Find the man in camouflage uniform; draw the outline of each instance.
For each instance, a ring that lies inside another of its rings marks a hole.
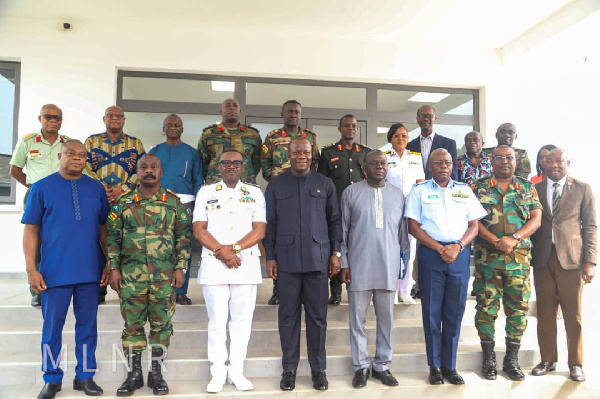
[[[366,161],[366,157],[370,150],[370,148],[355,142],[355,138],[358,130],[357,119],[352,115],[348,114],[343,116],[340,120],[338,129],[341,135],[341,139],[336,143],[327,145],[322,148],[317,171],[322,174],[332,179],[336,188],[338,200],[341,201],[342,193],[346,187],[354,183],[364,180],[364,176],[362,172],[362,167]],[[329,304],[339,305],[341,301],[342,287],[342,283],[339,272],[330,278],[330,289],[331,295],[329,299]]]
[[[32,184],[51,174],[57,172],[59,168],[59,160],[58,155],[61,151],[62,144],[70,139],[66,136],[59,134],[62,123],[62,110],[54,104],[47,104],[42,106],[38,119],[41,124],[41,132],[29,134],[19,139],[14,149],[10,162],[10,175],[27,189],[24,199],[25,206]],[[41,296],[30,288],[31,298],[31,306],[37,307],[41,306]],[[40,263],[40,252],[38,247],[35,264],[38,271]],[[22,171],[25,167],[26,173]]]
[[[482,372],[484,378],[494,380],[497,376],[494,343],[495,321],[502,300],[506,317],[506,353],[503,363],[503,369],[512,380],[519,381],[525,379],[518,363],[518,353],[522,336],[527,324],[528,302],[530,295],[529,271],[531,255],[531,241],[529,237],[541,226],[541,207],[536,190],[530,181],[514,175],[516,164],[514,148],[504,145],[495,148],[492,154],[493,175],[476,181],[475,194],[489,215],[479,221],[479,233],[475,246],[475,278],[473,286],[477,300],[475,322],[479,335],[484,356]]]
[[[288,154],[290,143],[294,138],[299,137],[306,138],[312,146],[312,158],[311,169],[316,171],[319,157],[316,139],[316,134],[308,129],[304,129],[300,126],[301,118],[301,104],[295,100],[287,100],[282,106],[281,114],[284,124],[282,128],[276,129],[268,133],[266,138],[262,147],[261,156],[262,176],[268,182],[273,178],[280,175],[291,167]],[[279,303],[277,293],[277,281],[273,279],[273,294],[267,303],[270,305],[276,305]]]
[[[198,152],[202,159],[202,167],[206,184],[212,184],[221,180],[221,176],[218,167],[220,156],[225,149],[234,148],[244,155],[244,167],[241,182],[256,184],[256,177],[261,169],[260,152],[262,141],[257,129],[244,125],[239,122],[241,111],[239,103],[236,99],[228,99],[222,102],[220,112],[223,122],[205,128],[198,144]]]
[[[261,156],[262,174],[265,180],[269,181],[273,178],[281,174],[286,170],[290,168],[290,162],[288,158],[289,145],[292,139],[299,137],[305,138],[311,143],[312,149],[312,162],[311,169],[316,171],[319,157],[316,139],[316,134],[308,129],[304,129],[300,126],[301,118],[301,104],[295,100],[288,100],[283,104],[281,114],[284,124],[282,128],[276,129],[268,133],[263,145]]]
[[[528,177],[531,172],[531,165],[526,149],[513,148],[513,144],[517,137],[516,126],[511,123],[503,123],[498,128],[496,134],[497,143],[498,146],[505,145],[514,149],[516,160],[516,168],[514,173],[515,175],[524,179],[528,179]],[[489,148],[484,148],[483,151],[491,156],[495,147],[491,147]]]
[[[168,394],[168,386],[161,374],[162,360],[166,355],[173,329],[171,319],[175,310],[175,290],[183,285],[190,255],[190,217],[177,196],[161,187],[162,166],[159,157],[149,154],[141,157],[137,164],[140,186],[126,195],[120,197],[108,217],[107,249],[110,286],[119,293],[121,313],[126,324],[122,334],[123,348],[129,359],[130,370],[126,380],[117,390],[117,396],[129,396],[144,384],[141,367],[141,356],[146,347],[146,337],[144,327],[147,319],[150,324],[149,341],[152,351],[152,367],[148,377],[148,385],[153,388],[154,394]]]

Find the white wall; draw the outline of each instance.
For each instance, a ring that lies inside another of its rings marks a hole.
[[[173,21],[166,16],[163,24],[159,18],[150,20],[120,15],[118,9],[98,20],[91,15],[67,19],[74,25],[71,32],[58,32],[56,28],[57,19],[44,19],[44,8],[54,3],[45,2],[32,18],[0,16],[0,60],[21,62],[21,98],[19,120],[19,137],[39,129],[37,118],[41,104],[54,102],[63,109],[64,117],[62,132],[80,140],[104,130],[101,118],[105,108],[115,102],[117,69],[155,70],[260,76],[433,85],[476,88],[488,85],[485,92],[487,114],[483,115],[484,127],[493,132],[499,123],[509,120],[516,122],[520,133],[518,145],[533,145],[529,138],[533,133],[541,135],[573,121],[572,113],[594,115],[590,107],[579,107],[574,103],[563,104],[563,109],[554,109],[550,96],[559,92],[540,92],[547,80],[538,78],[536,71],[521,75],[519,71],[501,72],[500,50],[435,45],[413,46],[405,41],[400,45],[394,42],[328,37],[307,33],[299,22],[296,33],[273,31],[267,25],[263,28],[222,24],[210,15]],[[17,206],[0,206],[0,272],[25,270],[21,247],[22,228],[19,223],[21,208]],[[17,204],[21,203],[24,190],[19,187]],[[581,126],[582,120],[578,116],[576,124],[568,126]],[[556,89],[569,89],[569,85],[558,85]],[[559,121],[559,127],[551,122],[553,118]],[[12,2],[12,7],[18,7],[19,2]],[[580,132],[571,131],[571,137]]]

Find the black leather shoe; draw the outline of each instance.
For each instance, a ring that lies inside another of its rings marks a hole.
[[[41,305],[41,295],[39,294],[33,294],[31,298],[31,306],[34,307],[40,307]]]
[[[366,386],[367,385],[367,381],[369,377],[370,371],[371,370],[367,367],[356,371],[352,381],[352,386],[355,388],[361,388]]]
[[[581,366],[569,366],[569,370],[570,370],[569,376],[572,381],[578,382],[582,382],[586,380],[585,374],[583,371]]]
[[[373,378],[378,379],[385,385],[388,386],[398,386],[398,382],[394,376],[393,376],[389,370],[386,370],[379,372],[373,369],[372,374]]]
[[[280,383],[280,389],[284,391],[290,391],[295,389],[296,371],[294,370],[290,370],[286,371],[283,371],[282,376]]]
[[[176,303],[180,305],[191,305],[192,303],[191,299],[185,294],[176,294]]]
[[[341,301],[341,297],[342,296],[333,294],[329,299],[328,302],[331,305],[340,305]]]
[[[82,391],[88,396],[99,396],[103,394],[102,388],[95,383],[92,378],[89,378],[84,380],[74,379],[73,382],[73,389],[78,391]]]
[[[98,304],[102,304],[106,302],[106,294],[101,294],[99,295]]]
[[[411,297],[414,299],[420,299],[420,291],[415,289],[412,289],[410,293]]]
[[[547,374],[548,372],[557,370],[556,369],[556,364],[553,362],[550,362],[542,361],[532,369],[531,374],[534,376],[542,376]]]
[[[38,396],[38,399],[50,399],[55,397],[56,393],[61,391],[62,385],[62,383],[46,383],[43,388],[40,392]]]
[[[326,377],[326,372],[324,371],[311,371],[311,375],[313,383],[313,389],[323,391],[328,389],[328,381]]]
[[[438,368],[430,368],[429,376],[428,380],[431,385],[440,385],[444,384],[443,376],[441,370]]]
[[[443,378],[444,376],[451,384],[458,385],[464,385],[465,382],[464,382],[463,378],[459,375],[455,369],[451,370],[444,367],[442,367],[441,371],[442,371]]]

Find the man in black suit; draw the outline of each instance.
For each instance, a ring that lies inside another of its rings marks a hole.
[[[432,179],[431,173],[427,168],[429,154],[438,148],[444,148],[449,152],[452,158],[453,164],[451,179],[458,182],[457,148],[455,140],[443,136],[434,132],[434,124],[437,119],[435,109],[429,105],[424,105],[417,110],[417,122],[421,129],[421,134],[416,138],[409,142],[406,148],[411,151],[421,153],[424,169],[426,179]]]
[[[295,389],[296,371],[300,355],[301,308],[304,304],[308,355],[314,389],[325,390],[329,387],[325,372],[326,362],[325,342],[327,325],[328,287],[328,275],[333,276],[340,271],[340,252],[342,237],[341,216],[335,187],[331,179],[310,170],[312,158],[312,147],[308,140],[298,137],[291,141],[289,151],[290,169],[273,179],[268,185],[266,191],[267,230],[263,243],[265,249],[268,275],[279,282],[279,306],[278,313],[283,369],[280,388],[286,392]]]

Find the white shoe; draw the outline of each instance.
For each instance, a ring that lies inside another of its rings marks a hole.
[[[211,380],[207,386],[206,391],[209,393],[218,393],[222,391],[224,385],[226,380],[226,376],[224,375],[221,375],[217,376],[213,376]]]
[[[409,295],[411,294],[401,294],[400,296],[400,300],[405,304],[416,304],[416,301]]]
[[[252,390],[253,388],[253,384],[249,380],[245,378],[243,374],[239,374],[233,373],[228,372],[227,378],[227,382],[235,386],[237,390],[241,391],[245,391]]]
[[[394,304],[399,304],[400,302],[397,295],[396,297],[395,295],[394,300]]]

